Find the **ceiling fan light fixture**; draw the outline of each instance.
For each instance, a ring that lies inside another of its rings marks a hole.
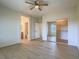
[[[31,8],[31,10],[35,8],[40,10],[41,11],[42,10],[42,6],[48,6],[48,3],[43,2],[45,1],[39,0],[34,0],[36,1],[31,2],[33,1],[27,2],[29,1],[24,2],[32,5],[34,6]]]
[[[35,8],[39,8],[38,4],[37,6],[36,4]]]

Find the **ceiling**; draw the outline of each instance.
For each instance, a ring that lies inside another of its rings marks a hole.
[[[34,15],[39,16],[40,15],[44,15],[48,13],[60,11],[69,10],[75,8],[78,0],[44,0],[47,1],[49,5],[42,8],[44,9],[41,11],[40,11],[37,9],[30,10],[31,5],[25,3],[25,0],[4,0],[0,0],[0,4],[12,9],[23,13],[26,14],[30,15]],[[29,0],[26,0],[27,1]]]

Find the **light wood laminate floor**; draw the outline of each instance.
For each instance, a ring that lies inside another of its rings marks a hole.
[[[2,48],[0,48],[0,59],[79,59],[79,52],[77,48],[71,47],[64,44],[57,44],[52,42],[48,42],[36,41],[30,41],[32,42],[28,41],[24,44],[23,43],[21,44],[17,44],[10,46]]]

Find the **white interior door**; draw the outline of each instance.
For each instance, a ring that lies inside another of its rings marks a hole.
[[[35,23],[35,39],[40,38],[40,23]]]

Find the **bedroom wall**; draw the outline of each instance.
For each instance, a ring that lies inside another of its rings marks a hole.
[[[25,15],[19,12],[13,10],[9,8],[5,7],[1,5],[0,6],[0,47],[3,47],[11,45],[22,42],[20,41],[21,39],[21,16],[27,17],[27,15]],[[39,17],[28,16],[29,18],[29,34],[28,32],[29,36],[28,35],[29,39],[27,40],[35,39],[35,23],[37,23],[41,22],[41,18]]]
[[[7,8],[3,6],[0,6],[0,47],[11,45],[17,43],[21,42],[20,41],[20,35],[19,37],[20,33],[20,19],[21,21],[20,16],[20,15],[22,15],[17,12]]]

